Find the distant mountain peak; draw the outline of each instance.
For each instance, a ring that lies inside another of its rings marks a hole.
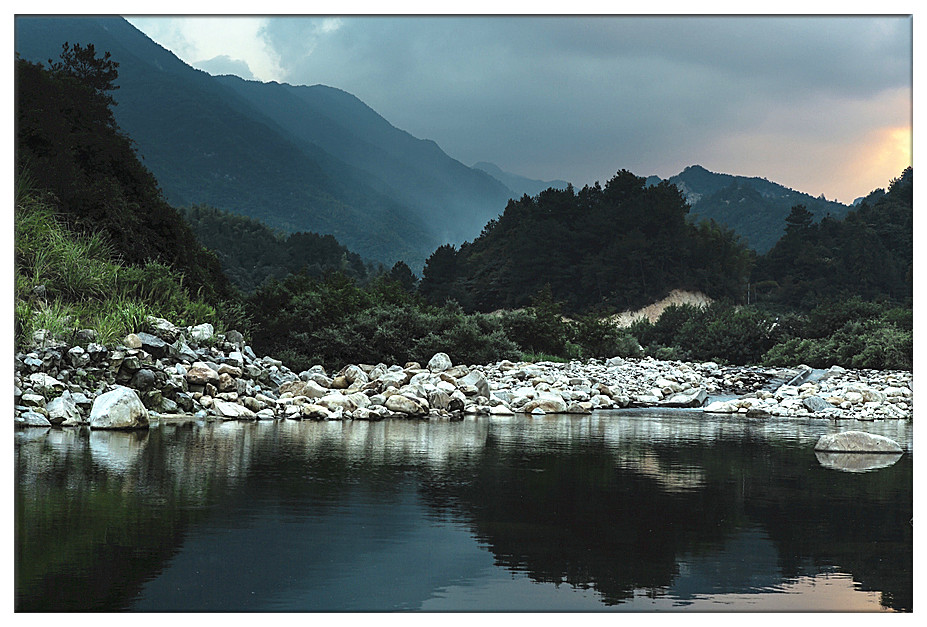
[[[549,188],[564,189],[570,184],[562,179],[548,181],[532,179],[527,177],[507,172],[494,163],[483,161],[472,164],[473,169],[479,170],[491,176],[502,183],[512,191],[513,197],[518,198],[524,195],[532,197]]]

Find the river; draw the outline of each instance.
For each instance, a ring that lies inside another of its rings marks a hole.
[[[622,410],[579,416],[469,417],[462,421],[302,422],[289,421],[159,424],[142,433],[25,428],[15,433],[15,606],[18,611],[731,611],[911,611],[913,607],[913,430],[910,421],[870,422],[713,416],[696,411]],[[853,429],[888,435],[907,451],[866,473],[829,468],[812,450],[820,434]]]

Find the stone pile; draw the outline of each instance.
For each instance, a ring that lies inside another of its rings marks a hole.
[[[95,343],[92,330],[80,331],[73,345],[50,339],[44,331],[37,332],[31,352],[15,355],[14,420],[20,426],[69,426],[88,425],[94,428],[142,428],[148,425],[149,413],[214,415],[223,418],[252,418],[263,409],[276,406],[277,391],[281,385],[299,378],[279,361],[268,357],[258,358],[239,333],[216,334],[210,323],[181,329],[164,319],[148,317],[148,332],[131,334],[114,348]],[[125,410],[103,410],[104,402]],[[114,412],[129,415],[114,421]]]
[[[848,370],[834,365],[818,381],[810,381],[797,386],[782,385],[774,390],[762,390],[730,400],[713,402],[704,407],[704,412],[719,413],[740,413],[752,416],[811,416],[838,419],[854,418],[861,420],[892,419],[911,419],[913,415],[913,376],[911,372],[900,371]]]
[[[503,361],[483,366],[454,365],[446,353],[436,353],[426,365],[351,364],[331,375],[318,365],[297,374],[272,357],[257,357],[237,331],[217,335],[209,324],[181,329],[160,318],[149,318],[147,332],[128,335],[120,345],[108,348],[94,342],[86,332],[75,346],[50,341],[40,333],[34,350],[16,355],[15,420],[18,426],[89,426],[93,428],[145,428],[152,416],[180,414],[223,420],[299,419],[320,420],[379,420],[387,418],[461,419],[465,416],[562,413],[587,414],[594,410],[634,407],[703,407],[709,397],[741,395],[731,400],[711,402],[704,411],[759,415],[812,415],[835,417],[910,418],[912,410],[911,374],[831,369],[823,379],[796,387],[781,385],[801,371],[642,359],[628,360],[617,357],[605,361],[518,363]]]

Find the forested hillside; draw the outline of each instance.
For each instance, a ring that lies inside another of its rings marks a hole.
[[[137,159],[130,140],[117,126],[110,108],[117,62],[95,55],[95,49],[72,46],[65,50],[66,59],[48,69],[21,59],[16,59],[16,169],[29,179],[33,188],[51,192],[61,217],[71,229],[86,235],[100,233],[118,258],[131,266],[159,261],[182,273],[188,286],[214,300],[230,296],[230,286],[215,257],[205,252],[177,211],[164,200],[154,177]]]
[[[333,236],[299,232],[288,234],[271,229],[259,221],[201,205],[195,206],[181,209],[181,214],[191,226],[199,241],[217,255],[223,270],[235,286],[249,293],[270,279],[284,279],[287,275],[302,272],[313,277],[320,277],[327,273],[338,272],[362,282],[383,268],[366,262],[358,255],[340,244]]]
[[[130,141],[117,127],[110,108],[118,64],[105,54],[97,55],[93,47],[66,46],[60,60],[45,68],[21,59],[16,60],[15,136],[17,181],[15,203],[15,336],[17,344],[31,341],[38,330],[69,341],[80,331],[85,341],[113,342],[141,328],[147,315],[168,316],[181,325],[209,322],[222,328],[227,320],[239,325],[248,318],[215,257],[200,246],[189,226],[161,196],[153,175],[138,161]]]
[[[547,190],[532,198],[525,196],[509,203],[501,217],[488,223],[479,237],[457,249],[448,245],[438,248],[426,262],[421,285],[422,294],[435,303],[452,298],[468,309],[482,311],[525,306],[547,284],[555,301],[562,301],[568,311],[580,312],[595,308],[612,311],[638,307],[663,297],[673,288],[700,290],[715,298],[736,298],[741,292],[751,269],[752,256],[733,232],[708,221],[695,226],[685,220],[689,209],[681,193],[669,183],[646,187],[644,179],[622,170],[604,186],[586,186],[577,193],[571,186],[564,190]]]
[[[802,205],[795,206],[785,221],[785,234],[766,255],[759,258],[752,278],[760,299],[808,309],[827,298],[855,296],[868,300],[887,300],[910,305],[913,295],[913,170],[909,167],[898,178],[893,180],[885,194],[880,189],[871,194],[841,220],[826,217],[815,223],[813,213]]]
[[[705,219],[711,219],[732,229],[743,238],[744,242],[759,253],[766,253],[784,233],[784,221],[793,206],[803,204],[817,220],[829,215],[834,218],[840,218],[849,211],[849,206],[794,190],[760,177],[746,177],[712,172],[698,165],[686,167],[682,172],[667,179],[669,183],[675,184],[684,194],[691,207],[690,219],[695,222]],[[652,184],[660,179],[651,176],[647,181]]]

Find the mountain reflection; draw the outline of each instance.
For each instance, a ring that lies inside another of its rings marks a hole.
[[[19,431],[16,435],[16,610],[210,610],[419,609],[438,592],[487,581],[489,571],[508,570],[542,584],[553,583],[593,592],[603,608],[630,602],[641,594],[685,600],[707,595],[751,594],[837,570],[852,575],[856,589],[878,591],[886,608],[912,610],[912,481],[909,424],[881,424],[910,451],[893,466],[864,474],[837,472],[821,466],[810,449],[829,424],[713,419],[687,412],[627,413],[468,420],[454,423],[421,421],[228,423],[163,425],[141,435],[80,430]]]

